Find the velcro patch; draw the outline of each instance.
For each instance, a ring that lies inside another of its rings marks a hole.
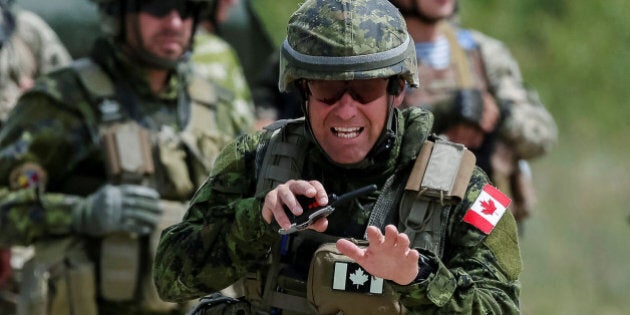
[[[375,277],[367,273],[358,263],[336,261],[334,265],[333,290],[355,292],[355,293],[378,294],[383,294],[383,278]]]
[[[11,189],[16,190],[32,188],[37,187],[45,187],[47,179],[47,174],[42,167],[37,164],[28,162],[23,164],[16,168],[10,173],[9,180]]]
[[[486,184],[480,194],[465,215],[463,219],[466,222],[476,227],[486,234],[490,234],[503,215],[506,209],[511,202],[511,199],[509,198],[498,189],[489,184]]]

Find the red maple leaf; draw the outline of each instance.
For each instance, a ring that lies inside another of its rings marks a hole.
[[[490,199],[486,201],[481,201],[481,205],[483,209],[482,208],[482,213],[486,215],[493,215],[496,210],[497,209],[492,199]]]

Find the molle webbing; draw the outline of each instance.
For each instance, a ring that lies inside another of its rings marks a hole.
[[[303,118],[291,121],[284,119],[264,128],[273,133],[266,150],[258,179],[256,194],[257,197],[263,197],[270,190],[290,179],[298,179],[302,171],[307,149],[304,125],[302,124]]]
[[[437,138],[435,142],[427,141],[423,146],[417,158],[405,188],[405,192],[399,210],[399,229],[405,232],[411,240],[411,247],[426,249],[441,257],[443,250],[443,242],[446,220],[451,208],[463,199],[475,165],[475,156],[462,145]]]

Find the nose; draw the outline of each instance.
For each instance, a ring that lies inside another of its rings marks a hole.
[[[178,27],[182,25],[184,20],[181,15],[177,9],[172,9],[165,18],[166,18],[170,25],[174,27]]]
[[[349,92],[347,90],[342,96],[338,102],[337,107],[335,110],[335,114],[339,117],[345,120],[352,119],[357,113],[357,101],[353,99]]]

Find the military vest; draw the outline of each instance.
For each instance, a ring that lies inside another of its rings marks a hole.
[[[43,290],[38,301],[27,298],[20,303],[20,314],[97,314],[97,298],[116,303],[132,303],[140,306],[143,311],[156,312],[167,312],[183,307],[177,304],[164,302],[159,297],[152,281],[151,267],[161,232],[165,228],[181,221],[186,209],[186,202],[210,172],[213,163],[221,148],[234,138],[236,131],[229,114],[230,109],[225,100],[220,100],[215,87],[203,78],[193,75],[188,80],[185,103],[179,103],[187,119],[179,131],[170,126],[163,126],[158,130],[147,129],[123,111],[115,84],[100,66],[86,58],[74,62],[73,67],[84,91],[88,94],[89,107],[74,106],[87,121],[97,122],[97,127],[92,126],[92,139],[101,146],[108,173],[108,181],[112,184],[132,184],[153,186],[160,194],[164,214],[154,232],[150,236],[142,237],[121,233],[106,236],[101,240],[96,263],[82,249],[83,244],[77,237],[61,242],[43,242],[38,245],[38,255],[24,270],[33,270],[34,279],[26,279],[24,288],[39,292],[42,286],[47,286],[45,275],[56,271],[54,287],[60,291],[74,293],[70,295]],[[78,104],[77,99],[66,99],[66,104]],[[73,261],[77,265],[65,266],[64,261]]]
[[[333,244],[338,238],[306,230],[282,239],[281,244],[276,244],[272,252],[272,264],[266,276],[252,276],[244,281],[245,294],[254,309],[270,310],[274,308],[282,309],[284,314],[327,313],[341,311],[345,314],[371,314],[378,310],[386,309],[388,314],[403,314],[407,311],[397,300],[396,294],[385,281],[378,294],[358,295],[333,289],[335,284],[328,283],[337,272],[330,264],[349,263],[349,259],[336,251]],[[452,207],[463,199],[475,165],[475,156],[463,146],[440,139],[425,142],[410,172],[399,177],[393,177],[391,182],[403,182],[405,186],[385,185],[379,198],[374,205],[370,222],[381,222],[374,225],[384,227],[384,218],[373,220],[378,208],[390,210],[390,205],[398,205],[398,229],[405,232],[411,240],[411,247],[426,249],[442,257],[447,218]],[[257,197],[263,199],[267,192],[290,179],[300,178],[308,146],[303,119],[289,121],[280,121],[267,127],[268,136],[262,146],[266,148],[260,151],[257,160],[262,161],[258,170]],[[305,239],[315,240],[322,245],[316,250],[310,263],[308,280],[296,279],[284,272],[288,263],[279,258],[287,252],[297,250]],[[247,290],[263,279],[266,279],[262,294],[252,294],[253,290]],[[405,190],[400,193],[392,190]]]

